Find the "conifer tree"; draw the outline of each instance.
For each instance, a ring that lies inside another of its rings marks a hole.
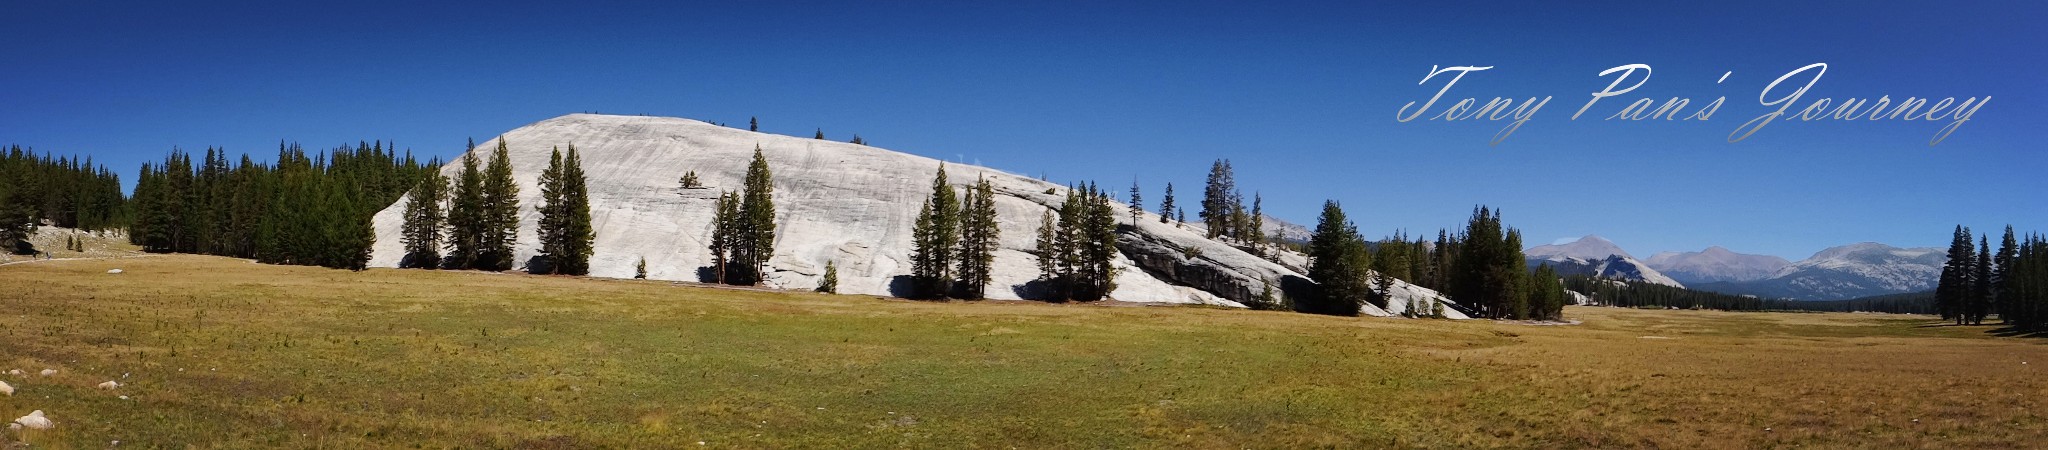
[[[1312,303],[1303,306],[1303,312],[1349,316],[1358,315],[1363,305],[1367,303],[1373,294],[1368,277],[1369,258],[1365,243],[1336,200],[1326,200],[1314,231],[1307,245],[1306,252],[1309,259],[1308,276],[1318,284]]]
[[[1059,279],[1064,276],[1061,263],[1062,251],[1059,247],[1061,241],[1059,233],[1058,219],[1054,213],[1055,209],[1048,208],[1042,215],[1040,226],[1037,230],[1034,251],[1039,272],[1039,280],[1050,281]]]
[[[733,256],[734,268],[740,270],[736,279],[729,269],[727,283],[750,285],[763,283],[767,263],[772,255],[776,230],[772,175],[761,148],[757,145],[744,180],[742,190],[738,198]]]
[[[536,232],[541,247],[540,253],[544,259],[542,264],[530,264],[527,269],[529,273],[538,274],[554,273],[556,264],[554,255],[561,250],[559,246],[563,239],[560,236],[565,218],[562,213],[563,206],[562,189],[563,156],[559,147],[551,149],[548,167],[540,174],[537,184],[541,192],[541,204],[535,209],[538,214]]]
[[[518,232],[518,187],[514,179],[506,141],[501,135],[491,158],[483,173],[480,244],[476,269],[492,271],[502,271],[511,269],[513,265],[513,248]]]
[[[829,294],[837,294],[838,278],[836,266],[836,262],[828,260],[819,285],[815,291]]]
[[[646,261],[645,257],[643,256],[636,262],[634,279],[647,279]]]
[[[822,140],[825,139],[825,138],[822,132],[822,128],[818,129],[815,135],[814,134],[814,139]]]
[[[714,206],[713,231],[709,245],[714,259],[712,269],[714,283],[729,284],[729,274],[733,259],[733,255],[741,245],[742,227],[738,196],[731,192],[722,192]]]
[[[591,215],[587,179],[581,161],[580,154],[574,145],[570,143],[566,157],[563,178],[563,214],[565,218],[560,236],[559,254],[551,253],[550,258],[560,258],[558,272],[571,275],[588,275],[590,266],[589,261],[594,253],[594,226]]]
[[[1138,223],[1140,215],[1143,211],[1143,204],[1139,184],[1135,180],[1131,186],[1128,207],[1132,222],[1134,226]]]
[[[448,178],[436,172],[431,172],[427,176],[421,177],[410,193],[404,216],[405,220],[403,238],[407,253],[403,260],[402,267],[433,269],[439,267],[441,260],[441,250],[447,226],[447,217],[443,210],[448,188]]]
[[[955,257],[958,261],[958,269],[954,272],[960,283],[959,296],[964,299],[979,299],[985,297],[986,286],[993,280],[994,253],[1000,246],[1000,232],[992,183],[987,178],[978,178],[977,183],[969,189],[962,206],[960,247]]]
[[[1229,222],[1233,211],[1232,197],[1236,191],[1231,167],[1228,160],[1218,159],[1213,164],[1208,176],[1200,211],[1198,215],[1207,228],[1207,236],[1213,239],[1220,236],[1227,237],[1234,225]]]
[[[1944,320],[1951,320],[1960,325],[1966,321],[1967,304],[1975,289],[1973,283],[1975,255],[1970,230],[1959,225],[1955,229],[1948,255],[1948,260],[1943,266],[1936,292],[1937,308]]]
[[[1252,246],[1251,250],[1254,255],[1265,257],[1270,257],[1265,249],[1266,237],[1263,230],[1264,222],[1262,208],[1262,196],[1255,192],[1252,210],[1247,214],[1242,239]]]
[[[753,131],[758,132],[758,122],[757,117],[750,117],[749,124],[749,131]]]
[[[2014,305],[2018,303],[2008,294],[2010,289],[2012,268],[2017,257],[2018,243],[2012,225],[2007,225],[2001,241],[2001,245],[1993,260],[1996,267],[1992,274],[1993,294],[1997,312],[2003,322],[2011,324],[2015,313]]]
[[[694,171],[688,171],[683,175],[679,181],[682,189],[697,189],[703,187],[700,180]]]
[[[1967,320],[1974,325],[1980,325],[1993,309],[1992,305],[1994,289],[1992,283],[1992,257],[1988,242],[1988,236],[1980,236],[1980,245],[1973,265],[1972,278],[1972,289],[1968,303]]]
[[[455,268],[466,269],[475,267],[483,251],[486,214],[485,210],[483,177],[472,139],[467,146],[467,150],[462,157],[462,170],[455,179],[449,210],[449,246],[452,260],[450,266]]]
[[[913,230],[914,247],[912,257],[914,290],[912,297],[917,298],[945,298],[953,281],[954,255],[960,240],[960,215],[961,207],[956,193],[948,180],[942,162],[932,182],[932,192],[923,204]]]
[[[1175,217],[1175,212],[1173,184],[1167,183],[1160,207],[1160,223],[1167,223]]]

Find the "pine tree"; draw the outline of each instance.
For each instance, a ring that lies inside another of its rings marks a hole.
[[[1198,215],[1207,228],[1207,236],[1213,239],[1220,236],[1227,237],[1233,226],[1230,221],[1233,210],[1232,197],[1236,191],[1231,167],[1228,160],[1220,159],[1214,162],[1208,176],[1200,211]]]
[[[1133,226],[1138,223],[1140,216],[1143,211],[1143,202],[1138,183],[1135,180],[1131,186],[1128,208]]]
[[[541,193],[541,203],[535,210],[539,214],[536,230],[538,240],[541,246],[540,254],[545,262],[540,264],[529,264],[528,273],[539,274],[553,273],[556,265],[555,255],[562,250],[558,247],[563,240],[561,235],[564,220],[562,190],[563,157],[559,147],[551,150],[549,165],[540,175],[537,183]]]
[[[403,238],[407,253],[403,260],[402,267],[431,269],[438,268],[442,257],[440,252],[448,221],[443,209],[447,194],[449,179],[436,171],[420,178],[410,193],[404,216],[405,220]]]
[[[702,188],[703,186],[695,171],[688,171],[683,175],[679,181],[682,189],[695,189]]]
[[[835,262],[828,260],[819,285],[815,291],[829,294],[837,294],[838,276]]]
[[[1993,261],[1996,267],[1992,275],[1993,294],[1997,312],[2003,322],[2011,324],[2016,313],[2015,306],[2018,300],[2009,294],[2012,282],[2012,266],[2015,264],[2019,245],[2012,225],[2007,225],[2001,241],[2001,245]]]
[[[1308,276],[1318,284],[1311,305],[1302,305],[1305,312],[1346,316],[1356,316],[1373,295],[1368,276],[1369,256],[1364,242],[1336,200],[1326,200],[1314,231],[1306,248],[1309,261]]]
[[[1061,264],[1062,251],[1059,247],[1061,241],[1059,233],[1058,220],[1053,209],[1049,208],[1042,214],[1040,226],[1037,230],[1034,251],[1039,272],[1039,280],[1050,282],[1060,279],[1065,275]]]
[[[1973,267],[1972,276],[1972,289],[1968,305],[1967,318],[1972,325],[1981,325],[1983,321],[1993,309],[1992,305],[1994,289],[1992,275],[1992,256],[1988,241],[1988,236],[1979,236],[1980,244]]]
[[[1499,252],[1501,258],[1496,261],[1495,270],[1500,272],[1502,290],[1500,295],[1506,299],[1508,316],[1515,319],[1526,320],[1532,318],[1526,279],[1529,275],[1521,248],[1523,248],[1521,234],[1518,229],[1508,228],[1504,244]]]
[[[712,273],[714,283],[730,284],[729,274],[734,255],[740,246],[742,234],[738,195],[728,191],[721,193],[714,206],[713,231],[709,244],[713,259]]]
[[[1268,256],[1264,246],[1266,239],[1263,229],[1262,195],[1255,192],[1253,206],[1247,217],[1243,239],[1252,245],[1252,253],[1259,256]]]
[[[646,260],[644,256],[636,262],[634,279],[646,279],[648,276],[646,266]]]
[[[728,270],[726,282],[745,285],[759,284],[764,281],[765,269],[772,254],[776,231],[772,176],[761,148],[757,145],[744,180],[742,190],[737,200],[735,239],[733,250],[733,269],[738,269],[738,277],[733,277],[733,270]]]
[[[922,205],[913,232],[914,247],[912,257],[914,290],[912,297],[917,298],[945,298],[952,283],[952,271],[954,264],[954,255],[960,240],[960,202],[948,179],[942,162],[932,182],[932,192]]]
[[[472,138],[462,158],[462,170],[456,178],[449,208],[449,247],[451,251],[450,267],[468,269],[476,266],[483,251],[486,214],[485,210],[483,178]]]
[[[758,132],[758,122],[757,117],[750,117],[749,124],[749,131]]]
[[[502,271],[511,269],[513,265],[513,247],[518,231],[518,187],[514,179],[506,140],[501,136],[490,160],[487,164],[483,174],[481,231],[479,238],[478,259],[474,268],[491,271]]]
[[[1173,184],[1167,183],[1160,207],[1160,223],[1168,223],[1175,215]]]
[[[550,259],[560,257],[557,272],[572,275],[588,275],[590,268],[590,260],[594,253],[595,230],[591,215],[587,181],[579,153],[572,143],[568,148],[563,179],[564,223],[559,237],[563,240],[558,246],[561,254],[550,253]]]
[[[1529,302],[1534,309],[1532,319],[1554,321],[1562,319],[1562,309],[1567,295],[1561,280],[1555,270],[1546,263],[1539,266],[1529,280]]]
[[[815,135],[814,134],[814,139],[822,140],[826,138],[822,132],[822,128],[818,129]]]
[[[959,297],[965,299],[979,299],[985,297],[986,286],[993,280],[994,253],[1000,246],[1000,232],[992,183],[988,179],[978,177],[977,183],[969,189],[962,206],[960,215],[961,229],[960,247],[955,257],[958,261],[958,267],[955,273],[960,282]]]
[[[1937,308],[1944,320],[1951,320],[1960,325],[1966,321],[1966,306],[1974,289],[1971,278],[1974,274],[1975,255],[1970,230],[1959,225],[1955,229],[1951,245],[1948,252],[1948,260],[1943,266],[1936,292]]]

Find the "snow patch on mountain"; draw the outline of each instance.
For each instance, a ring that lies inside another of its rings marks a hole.
[[[1604,278],[1633,281],[1641,281],[1676,287],[1685,287],[1681,283],[1637,260],[1616,244],[1598,236],[1588,235],[1573,242],[1532,247],[1524,252],[1532,269],[1539,264],[1549,264],[1562,275],[1587,275]]]
[[[1674,279],[1684,283],[1736,282],[1752,281],[1772,278],[1792,263],[1784,258],[1767,255],[1754,255],[1737,253],[1720,246],[1712,246],[1700,252],[1663,252],[1652,256],[1643,262],[1648,266]]]

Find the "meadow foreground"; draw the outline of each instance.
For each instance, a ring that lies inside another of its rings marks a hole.
[[[1664,311],[1574,307],[1565,312],[1580,325],[1335,317],[1212,308],[1045,304],[1015,301],[929,303],[880,298],[711,288],[666,282],[387,269],[360,272],[256,264],[238,259],[178,255],[15,264],[0,268],[0,373],[16,392],[0,398],[0,420],[44,410],[53,429],[0,431],[0,442],[58,448],[147,447],[427,447],[600,448],[697,446],[730,448],[959,447],[1105,447],[1298,448],[1302,447],[2023,448],[2042,445],[2048,340],[1991,336],[1989,327],[1954,327],[1925,316]]]

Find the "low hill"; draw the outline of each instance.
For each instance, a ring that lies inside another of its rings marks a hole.
[[[753,150],[760,147],[774,175],[778,233],[765,283],[773,288],[802,289],[816,286],[828,261],[837,264],[843,294],[900,295],[910,270],[911,228],[940,160],[863,145],[753,132],[681,118],[572,114],[520,127],[476,146],[480,161],[502,140],[506,143],[520,189],[521,231],[515,250],[519,262],[536,255],[537,182],[552,149],[574,144],[581,154],[588,181],[596,240],[591,275],[621,278],[633,277],[635,263],[645,257],[650,279],[697,281],[712,259],[707,248],[714,202],[722,190],[738,191]],[[1147,214],[1135,222],[1119,213],[1123,257],[1116,262],[1121,272],[1111,298],[1124,301],[1242,306],[1270,283],[1286,294],[1299,297],[1314,285],[1299,270],[1205,238],[1196,228],[1159,223],[1156,215]],[[1001,234],[990,298],[1018,299],[1023,286],[1037,277],[1033,243],[1042,212],[1064,200],[1065,186],[984,167],[948,162],[949,180],[961,189],[983,176],[994,184]],[[371,266],[396,267],[403,255],[400,231],[404,199],[375,216],[376,239]],[[1411,296],[1426,304],[1442,296],[1405,283],[1392,303],[1405,305]],[[678,178],[693,170],[705,186],[701,189],[681,189]],[[458,161],[441,169],[451,177],[461,171]],[[1396,313],[1366,305],[1366,314],[1388,315]]]

